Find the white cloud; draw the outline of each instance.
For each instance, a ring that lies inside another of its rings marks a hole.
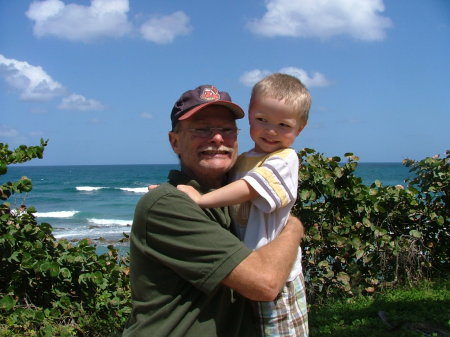
[[[329,80],[322,74],[318,72],[314,72],[311,77],[305,70],[300,68],[290,67],[285,67],[276,72],[288,74],[298,78],[307,88],[316,87],[324,87],[330,85]],[[256,69],[245,73],[240,77],[240,82],[247,86],[252,86],[260,80],[273,72],[266,70],[262,70]]]
[[[28,134],[30,134],[30,136],[35,137],[43,137],[44,135],[45,134],[41,131],[32,131]]]
[[[280,73],[285,73],[293,76],[296,77],[301,80],[304,85],[309,88],[312,87],[324,87],[329,85],[330,83],[322,73],[316,72],[314,72],[311,77],[308,74],[305,70],[299,68],[291,67],[286,67],[279,70]]]
[[[250,30],[257,34],[270,37],[278,36],[327,38],[338,35],[348,35],[360,40],[381,40],[385,38],[385,30],[392,26],[391,19],[380,15],[384,10],[383,0],[265,0],[267,11],[261,19],[255,19],[249,23]]]
[[[164,44],[171,43],[178,36],[187,35],[193,30],[189,23],[190,20],[188,16],[182,12],[178,11],[170,15],[164,16],[154,17],[148,20],[141,26],[140,31],[144,39],[160,44]]]
[[[250,71],[243,74],[240,78],[241,83],[242,83],[247,86],[252,86],[263,78],[271,73],[270,71],[264,70],[260,70],[256,69]]]
[[[14,88],[20,92],[20,98],[24,100],[49,100],[64,93],[64,89],[62,85],[54,80],[39,66],[33,66],[26,62],[13,59],[9,59],[0,54],[0,76],[2,76],[10,86]]]
[[[153,119],[154,116],[152,114],[144,112],[145,113],[142,113],[140,114],[141,118],[146,119]]]
[[[46,114],[50,111],[48,109],[40,106],[34,106],[30,108],[30,112],[34,114]]]
[[[22,144],[28,144],[37,140],[43,137],[43,131],[32,131],[25,133],[20,132],[16,129],[4,124],[0,124],[0,142],[7,143],[11,150]]]
[[[26,136],[22,134],[16,129],[13,128],[9,126],[0,124],[0,142],[5,143],[7,143],[12,149],[16,147],[21,144],[27,144],[28,140]]]
[[[57,107],[60,109],[65,110],[88,111],[96,110],[100,110],[105,109],[103,105],[97,101],[90,99],[88,99],[81,95],[77,94],[72,94],[63,98],[61,104]]]
[[[49,35],[74,41],[82,41],[86,42],[103,37],[120,37],[125,35],[131,31],[131,25],[128,21],[127,14],[129,10],[129,5],[128,0],[91,0],[90,6],[86,6],[75,4],[66,4],[62,1],[58,0],[33,1],[26,13],[28,18],[34,21],[33,31],[36,36],[40,37]]]
[[[15,129],[9,127],[5,125],[1,125],[0,123],[0,137],[3,138],[14,138],[19,136],[19,132]]]
[[[45,0],[32,2],[25,15],[34,22],[33,31],[34,35],[39,37],[52,36],[73,41],[90,42],[101,37],[122,37],[132,32],[133,24],[128,20],[129,0],[92,0],[89,6],[70,3],[66,4],[63,0]],[[160,44],[167,44],[173,42],[176,37],[190,34],[192,30],[189,17],[182,11],[178,11],[166,16],[154,16],[141,25],[140,32],[143,39]]]
[[[41,101],[50,100],[58,96],[64,96],[61,103],[58,108],[65,110],[87,111],[94,110],[100,110],[105,109],[103,105],[96,101],[74,93],[68,93],[66,89],[59,83],[51,78],[40,66],[33,66],[26,62],[13,59],[9,59],[0,54],[0,76],[4,78],[11,87],[19,91],[21,99],[28,101],[32,100],[37,101]],[[35,110],[33,112],[44,112],[46,111]]]

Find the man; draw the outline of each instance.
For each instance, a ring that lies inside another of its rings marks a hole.
[[[237,130],[235,120],[244,116],[242,109],[232,102],[229,95],[210,85],[205,85],[184,93],[176,103],[171,114],[172,130],[169,134],[169,140],[173,150],[179,157],[181,170],[170,172],[167,183],[161,185],[141,198],[136,208],[130,239],[130,272],[133,304],[132,313],[123,336],[198,336],[255,336],[249,300],[267,301],[275,298],[288,276],[299,246],[303,228],[297,219],[291,218],[279,237],[267,245],[255,251],[248,250],[233,233],[230,216],[226,208],[201,209],[186,195],[175,188],[179,184],[191,185],[203,193],[226,184],[226,175],[235,163],[237,156]]]

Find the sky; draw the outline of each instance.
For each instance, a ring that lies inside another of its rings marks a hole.
[[[400,162],[406,158],[418,160],[438,154],[442,156],[450,146],[450,0],[274,0],[219,1],[183,0],[58,0],[30,1],[0,0],[0,141],[13,149],[21,144],[38,145],[40,137],[49,140],[42,160],[32,160],[31,165],[171,164],[179,162],[169,145],[170,112],[175,102],[183,92],[203,84],[211,84],[230,94],[233,100],[247,111],[252,85],[269,73],[280,72],[297,76],[310,91],[313,101],[307,125],[293,145],[297,150],[307,147],[329,156],[341,156],[352,151],[363,162]],[[253,147],[246,118],[238,121],[240,153]]]

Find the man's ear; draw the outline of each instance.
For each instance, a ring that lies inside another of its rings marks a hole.
[[[180,153],[180,151],[178,145],[179,144],[178,139],[179,134],[171,131],[168,135],[169,135],[169,141],[171,145],[174,152],[179,155]]]

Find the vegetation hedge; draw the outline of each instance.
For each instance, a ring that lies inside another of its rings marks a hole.
[[[442,158],[436,156],[419,161],[407,160],[403,162],[414,174],[414,178],[406,181],[406,185],[384,186],[377,180],[370,186],[364,185],[361,178],[355,176],[358,157],[350,153],[345,154],[346,162],[342,163],[339,157],[327,157],[311,149],[304,149],[298,153],[303,164],[299,172],[299,182],[298,197],[293,213],[301,219],[306,228],[306,236],[302,244],[304,257],[303,264],[309,300],[313,301],[318,294],[323,298],[333,295],[349,295],[373,293],[383,287],[415,281],[425,277],[447,275],[450,267],[450,234],[449,230],[450,208],[450,151],[446,151],[446,156]]]
[[[32,207],[27,208],[24,204],[12,209],[8,202],[4,202],[0,208],[0,336],[110,336],[120,331],[130,311],[130,292],[127,259],[119,256],[118,251],[110,245],[106,254],[97,255],[95,247],[87,240],[83,240],[74,245],[65,240],[56,240],[52,234],[52,227],[46,223],[38,223],[33,214],[36,210]],[[42,140],[40,146],[28,147],[22,146],[11,152],[6,144],[0,144],[0,162],[1,174],[5,174],[8,164],[21,163],[34,158],[41,158],[47,142]],[[5,200],[13,194],[31,191],[32,185],[28,178],[23,177],[17,182],[7,182],[0,187],[0,199]]]
[[[309,303],[331,296],[373,294],[384,287],[403,284],[428,277],[448,275],[450,263],[449,210],[450,183],[449,150],[444,158],[436,156],[417,162],[410,160],[403,161],[415,175],[405,186],[384,186],[378,181],[367,187],[355,174],[358,158],[351,153],[345,154],[346,162],[342,163],[339,157],[328,158],[312,149],[304,149],[298,153],[302,163],[299,173],[299,194],[293,213],[301,218],[306,228],[306,236],[303,242],[304,266]],[[23,176],[18,182],[7,182],[0,186],[0,198],[4,201],[0,208],[0,336],[106,336],[119,335],[130,312],[129,256],[121,257],[113,246],[109,246],[107,253],[98,255],[94,246],[86,239],[75,244],[53,238],[51,224],[37,222],[33,214],[36,210],[25,205],[12,206],[7,200],[14,194],[30,192],[32,188],[31,180]],[[13,151],[9,150],[8,145],[0,143],[0,175],[6,174],[8,165],[26,162],[35,158],[42,158],[47,141],[41,140],[40,145],[28,147],[23,145]]]

